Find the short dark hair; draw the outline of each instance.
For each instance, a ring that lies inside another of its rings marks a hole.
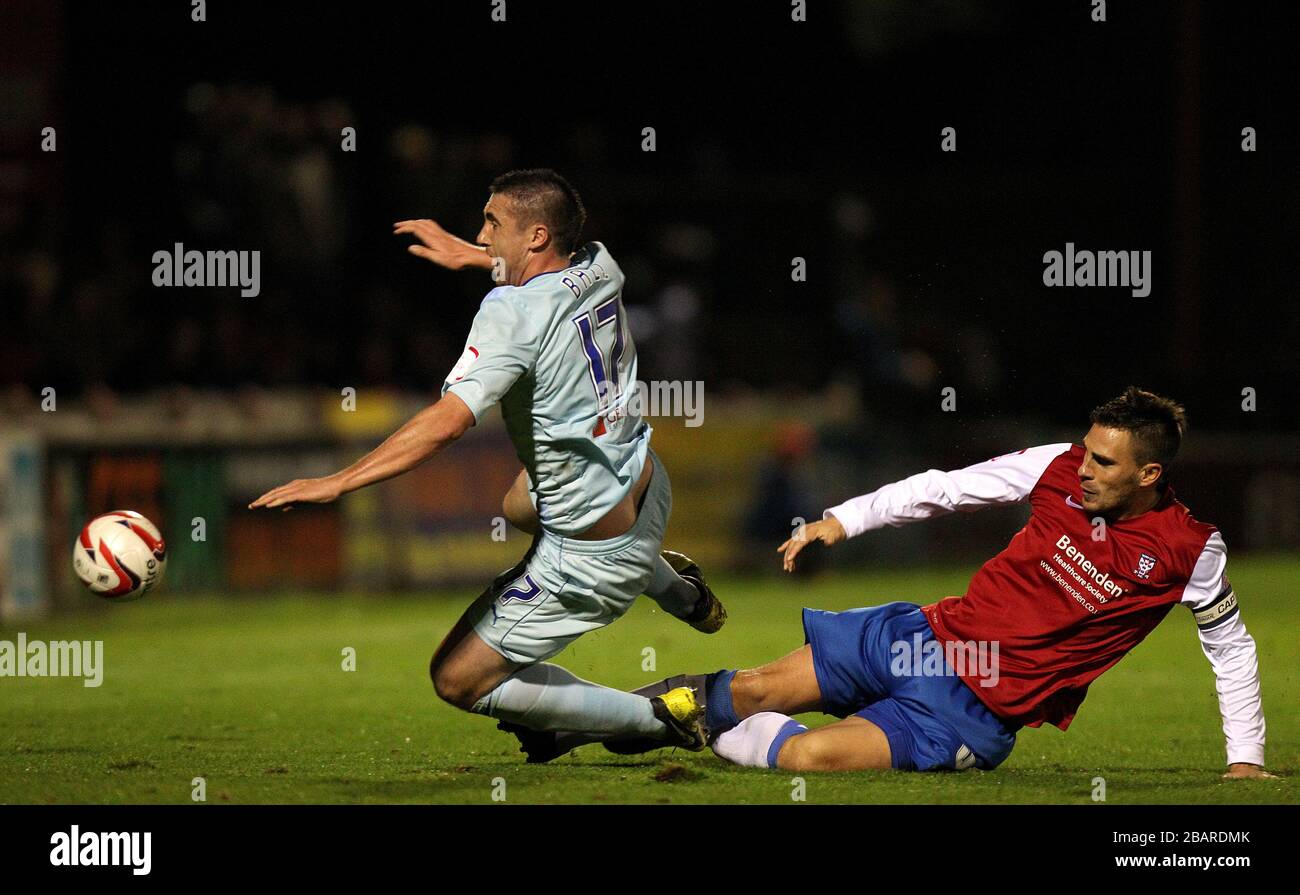
[[[1175,401],[1135,386],[1129,386],[1122,394],[1093,409],[1089,418],[1093,424],[1126,431],[1131,433],[1139,465],[1157,461],[1167,470],[1178,453],[1187,425],[1185,408]]]
[[[579,248],[582,230],[586,220],[586,212],[579,194],[567,180],[555,171],[547,168],[513,170],[497,177],[490,186],[490,193],[507,196],[526,215],[546,225],[557,247],[562,253],[570,254]]]

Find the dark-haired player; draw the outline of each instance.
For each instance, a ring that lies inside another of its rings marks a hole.
[[[1184,408],[1166,398],[1133,387],[1094,410],[1082,446],[1061,443],[1030,448],[956,471],[925,471],[841,504],[779,547],[788,572],[808,542],[832,545],[869,531],[950,513],[1028,501],[1033,515],[1005,549],[978,570],[964,594],[924,606],[901,602],[842,612],[803,610],[806,644],[783,658],[756,669],[672,678],[637,692],[654,693],[672,686],[693,686],[705,696],[707,725],[715,753],[740,765],[802,770],[995,768],[1011,754],[1018,728],[1049,723],[1066,730],[1093,680],[1117,663],[1179,603],[1193,612],[1201,643],[1216,676],[1230,778],[1270,776],[1263,770],[1265,733],[1255,648],[1227,578],[1225,542],[1213,526],[1196,520],[1175,497],[1167,477],[1185,429]],[[788,716],[816,709],[844,719],[812,731]],[[655,743],[608,742],[616,752],[641,751]],[[584,741],[561,733],[552,754]]]
[[[430,670],[437,695],[454,706],[498,718],[507,729],[577,730],[599,735],[643,737],[660,744],[704,748],[699,706],[692,691],[681,687],[649,698],[590,683],[547,661],[584,633],[616,621],[644,591],[667,611],[707,633],[719,629],[727,615],[689,558],[660,549],[672,502],[667,472],[650,448],[651,429],[628,399],[636,384],[637,357],[620,298],[625,276],[602,243],[579,241],[586,214],[579,195],[563,177],[545,168],[505,173],[492,183],[476,245],[456,238],[430,220],[398,222],[393,231],[420,239],[410,252],[446,267],[490,269],[498,285],[486,295],[476,315],[463,354],[443,383],[442,396],[357,463],[329,477],[291,482],[260,497],[253,508],[332,501],[340,495],[409,471],[456,440],[498,403],[524,471],[504,501],[507,518],[535,535],[531,548],[518,566],[500,575],[466,612],[434,653]]]

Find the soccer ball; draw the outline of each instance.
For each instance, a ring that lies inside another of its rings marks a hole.
[[[125,602],[140,598],[160,583],[166,566],[166,547],[159,529],[145,517],[135,511],[126,510],[107,513],[94,518],[83,528],[74,547],[73,565],[76,574],[93,593],[114,602]]]

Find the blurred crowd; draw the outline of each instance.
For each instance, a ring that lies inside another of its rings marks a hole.
[[[191,85],[173,116],[160,118],[159,128],[175,127],[157,167],[144,180],[110,170],[93,176],[121,180],[122,204],[97,205],[75,219],[40,197],[3,206],[0,276],[7,325],[0,329],[0,386],[10,409],[37,401],[41,388],[54,385],[64,395],[93,398],[177,386],[192,388],[387,386],[433,392],[457,357],[475,308],[490,284],[479,275],[445,273],[406,254],[388,224],[404,217],[435,217],[455,233],[473,239],[491,178],[508,169],[545,163],[561,169],[583,193],[590,213],[586,237],[607,242],[629,277],[624,299],[640,350],[642,378],[704,380],[711,393],[815,390],[837,381],[855,388],[866,410],[903,418],[932,403],[941,368],[947,384],[995,387],[1000,374],[994,341],[987,332],[927,318],[903,298],[897,276],[881,266],[875,211],[863,195],[813,183],[791,186],[780,199],[752,192],[734,146],[703,139],[683,171],[659,172],[613,150],[607,125],[585,123],[538,157],[504,131],[448,132],[418,121],[373,128],[344,99],[297,100],[264,86]],[[260,250],[262,285],[257,297],[241,298],[235,289],[166,289],[152,285],[152,254],[180,242],[189,250]],[[789,261],[800,246],[816,273],[811,282],[792,281]],[[83,210],[76,171],[68,175],[66,208]],[[342,152],[343,130],[355,126],[356,152]]]

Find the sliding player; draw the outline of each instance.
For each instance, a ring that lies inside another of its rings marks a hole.
[[[649,695],[671,686],[693,686],[706,695],[706,724],[715,754],[740,765],[798,770],[995,768],[1011,754],[1018,728],[1049,723],[1066,730],[1093,680],[1117,663],[1179,603],[1191,609],[1204,651],[1215,673],[1229,766],[1226,777],[1263,777],[1265,731],[1255,648],[1227,578],[1225,542],[1214,527],[1194,519],[1168,486],[1168,472],[1186,427],[1183,408],[1171,400],[1133,388],[1095,409],[1082,446],[1055,444],[1031,448],[956,471],[920,473],[825,511],[824,518],[779,547],[788,572],[808,542],[834,544],[861,533],[950,513],[1029,501],[1033,515],[1008,546],[976,572],[964,595],[923,606],[901,602],[843,612],[803,610],[806,646],[757,669],[673,678],[637,691]],[[788,716],[816,709],[844,719],[812,731]],[[612,741],[606,745],[620,753],[657,747],[651,741]],[[553,754],[591,740],[562,733],[548,749]]]
[[[297,480],[260,496],[251,506],[271,508],[301,502],[322,502],[409,471],[457,440],[498,402],[524,472],[504,502],[508,519],[535,533],[532,546],[517,566],[499,576],[460,619],[432,656],[431,675],[438,696],[456,707],[498,718],[505,729],[576,730],[595,735],[643,737],[660,744],[704,748],[699,705],[687,687],[646,698],[590,683],[547,661],[584,633],[617,620],[644,591],[669,612],[707,633],[720,629],[727,615],[690,559],[660,549],[672,502],[667,472],[650,447],[651,429],[628,400],[636,382],[637,358],[621,302],[624,275],[602,243],[578,243],[586,212],[576,191],[554,171],[539,169],[505,173],[493,182],[476,246],[456,238],[430,220],[395,223],[394,232],[418,237],[410,252],[451,269],[474,267],[492,271],[498,286],[488,293],[475,318],[463,354],[443,384],[443,395],[354,465],[323,479]]]

